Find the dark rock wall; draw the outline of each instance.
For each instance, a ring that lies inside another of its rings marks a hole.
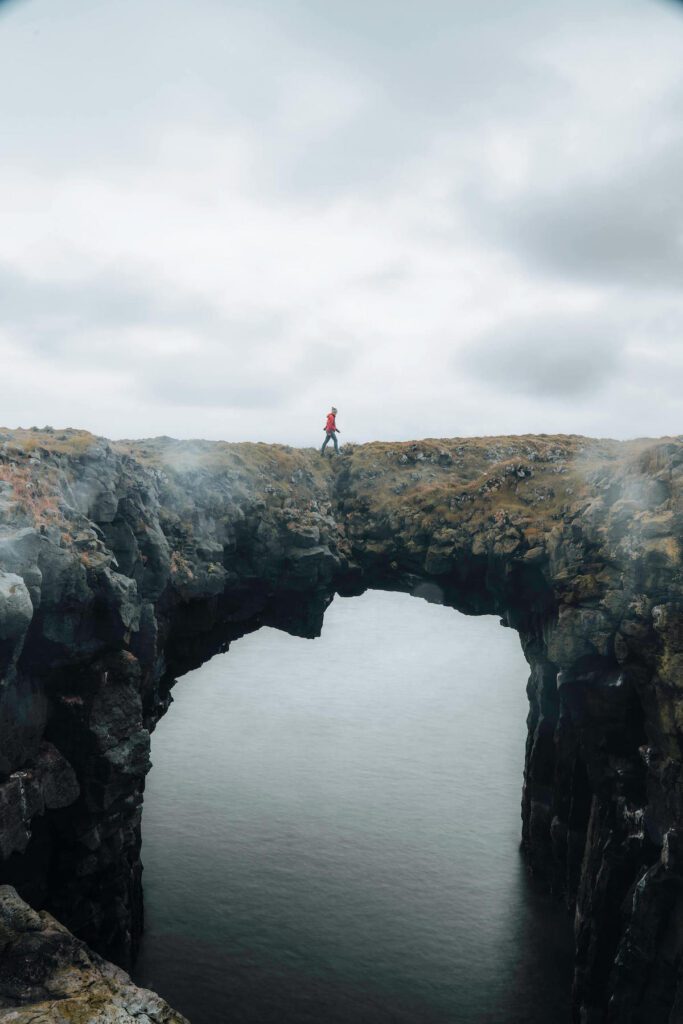
[[[351,596],[369,588],[403,590],[472,614],[492,613],[518,632],[530,667],[528,734],[522,803],[522,839],[530,867],[575,911],[576,961],[574,1000],[577,1021],[676,1022],[683,952],[681,758],[683,647],[681,556],[683,445],[678,439],[621,444],[576,438],[499,438],[361,446],[335,459],[276,446],[157,441],[113,444],[75,432],[16,432],[0,446],[0,877],[38,909],[46,908],[93,948],[126,965],[134,956],[143,921],[139,825],[152,728],[168,707],[174,679],[228,647],[230,641],[265,624],[313,637],[335,593]]]

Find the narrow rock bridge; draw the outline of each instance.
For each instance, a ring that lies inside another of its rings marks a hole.
[[[49,911],[95,950],[124,965],[132,962],[143,924],[139,828],[152,729],[168,708],[174,680],[263,624],[314,638],[335,595],[352,596],[370,588],[404,591],[474,614],[492,613],[518,632],[530,667],[528,735],[522,799],[522,839],[531,869],[575,910],[576,960],[573,997],[576,1019],[583,1023],[683,1021],[683,791],[681,780],[683,709],[683,582],[681,573],[683,439],[599,441],[573,436],[527,436],[348,446],[338,459],[276,445],[179,442],[167,438],[115,443],[78,432],[44,429],[0,434],[0,878],[36,909]],[[7,929],[0,911],[0,1006],[42,1006],[45,988],[35,928],[32,974],[18,971],[21,937]],[[1,958],[14,957],[9,988]]]

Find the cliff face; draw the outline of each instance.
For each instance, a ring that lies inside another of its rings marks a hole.
[[[575,1009],[578,1021],[682,1021],[683,790],[681,783],[683,708],[683,584],[681,573],[683,442],[678,439],[621,443],[573,437],[489,438],[349,447],[338,459],[278,446],[171,441],[110,443],[78,432],[7,431],[0,439],[0,880],[12,884],[34,908],[48,910],[93,948],[123,964],[131,962],[142,925],[140,822],[151,729],[168,707],[173,680],[229,646],[231,640],[266,623],[303,636],[317,636],[330,600],[375,588],[407,591],[473,614],[493,613],[518,632],[530,667],[528,735],[522,807],[523,841],[531,867],[576,909]]]

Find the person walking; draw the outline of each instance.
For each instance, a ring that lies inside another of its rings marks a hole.
[[[326,447],[330,440],[332,440],[335,448],[335,453],[339,454],[339,449],[337,435],[340,432],[336,425],[336,415],[338,410],[333,405],[327,416],[326,422],[324,429],[326,436],[319,454],[323,455]]]

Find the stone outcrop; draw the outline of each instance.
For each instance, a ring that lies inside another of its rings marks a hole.
[[[0,885],[0,1020],[5,1024],[135,1024],[188,1024],[185,1018],[175,1012],[156,994],[135,986],[125,972],[109,963],[90,950],[47,912],[36,912],[20,899],[13,887]]]
[[[6,432],[0,441],[0,875],[37,910],[47,910],[94,949],[125,966],[133,959],[143,920],[139,828],[151,730],[169,706],[174,679],[226,648],[233,639],[267,624],[304,636],[318,635],[330,600],[376,588],[406,591],[472,614],[492,613],[518,632],[530,667],[528,735],[522,803],[522,839],[530,867],[574,910],[576,935],[575,1016],[583,1024],[683,1021],[681,902],[683,898],[683,624],[682,531],[683,440],[595,441],[578,437],[514,437],[350,446],[337,458],[278,446],[158,440],[112,443],[75,431],[46,430]]]

